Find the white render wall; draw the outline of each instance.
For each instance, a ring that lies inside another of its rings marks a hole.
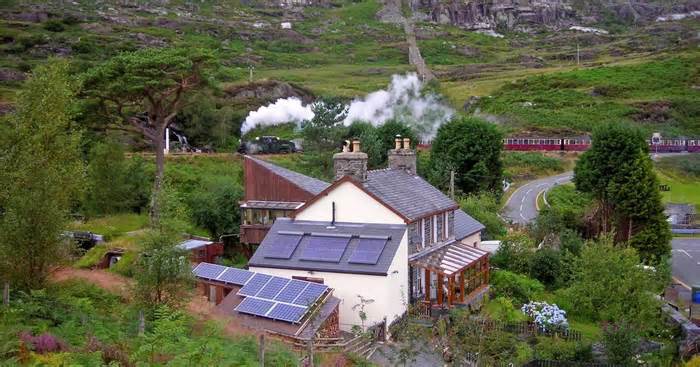
[[[340,328],[345,331],[351,331],[353,325],[362,325],[359,315],[360,308],[352,308],[360,303],[359,295],[366,299],[374,300],[371,304],[367,304],[364,309],[367,316],[365,327],[371,326],[382,321],[386,317],[387,327],[398,317],[407,311],[409,290],[408,285],[408,255],[407,236],[405,232],[387,276],[380,276],[313,271],[282,269],[276,269],[260,267],[250,267],[250,271],[283,277],[301,276],[323,278],[325,284],[334,289],[333,295],[341,300],[339,308]]]
[[[301,220],[320,221],[331,221],[332,217],[332,203],[336,202],[336,222],[364,223],[395,224],[405,224],[404,220],[395,213],[377,201],[372,197],[350,182],[344,182],[338,186],[326,195],[322,197],[308,207],[303,209],[295,214],[295,219]]]
[[[467,237],[466,237],[460,241],[461,243],[469,246],[474,247],[480,248],[481,241],[480,232],[477,232],[473,234]]]

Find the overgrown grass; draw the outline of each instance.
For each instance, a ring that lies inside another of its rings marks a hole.
[[[106,236],[106,239],[113,239],[123,235],[128,232],[137,231],[146,227],[148,223],[148,217],[145,213],[141,214],[131,213],[125,213],[123,214],[117,214],[88,220],[84,222],[73,222],[69,228],[73,230],[84,231],[88,231]]]
[[[514,152],[504,152],[502,157],[506,173],[506,175],[512,178],[530,178],[547,176],[563,172],[569,167],[568,163],[561,157],[552,157],[540,152]]]
[[[648,132],[661,131],[667,135],[684,134],[700,134],[700,115],[696,109],[700,104],[700,92],[691,88],[700,77],[698,66],[699,57],[695,54],[687,57],[676,58],[633,65],[591,68],[526,78],[503,86],[490,98],[482,99],[481,106],[485,112],[507,116],[513,125],[523,128],[535,128],[574,132],[587,132],[600,123],[614,121],[632,121]],[[644,103],[662,103],[669,108],[658,110]],[[650,109],[661,114],[642,117]]]
[[[661,183],[668,186],[670,190],[662,193],[665,202],[682,203],[689,203],[693,204],[700,210],[700,154],[690,154],[682,156],[672,156],[660,158],[655,164],[657,175]]]

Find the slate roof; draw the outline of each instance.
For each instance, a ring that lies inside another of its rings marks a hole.
[[[413,221],[434,213],[456,208],[457,203],[419,176],[410,174],[402,170],[389,169],[367,171],[367,180],[362,184],[365,188],[411,221]]]
[[[335,223],[334,228],[329,228],[331,222],[293,220],[288,218],[278,218],[275,222],[249,262],[249,267],[261,267],[281,269],[293,269],[309,271],[317,271],[377,275],[387,275],[391,264],[396,255],[401,242],[406,232],[406,225],[400,224],[369,224],[347,223]],[[353,236],[338,263],[330,262],[302,260],[300,255],[308,245],[311,234],[349,234]],[[385,236],[390,237],[385,246],[376,264],[362,264],[352,263],[348,261],[358,244],[359,240],[358,236]],[[265,248],[272,247],[277,241],[280,232],[301,232],[305,234],[289,259],[268,258],[263,255],[270,252]]]
[[[461,209],[457,209],[459,210],[455,210],[454,227],[455,239],[460,240],[470,235],[485,229],[484,225],[476,220]]]
[[[249,156],[246,156],[246,159],[250,159],[255,162],[276,174],[284,178],[308,192],[314,195],[318,194],[329,186],[330,184],[321,180],[304,175],[287,169],[266,161]]]

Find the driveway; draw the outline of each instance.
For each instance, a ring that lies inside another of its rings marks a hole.
[[[674,238],[672,241],[672,275],[677,281],[687,287],[691,287],[694,285],[700,285],[700,238]]]
[[[518,188],[509,198],[506,203],[503,210],[503,216],[514,223],[519,224],[527,224],[536,218],[538,214],[537,203],[537,198],[539,194],[544,192],[559,184],[570,182],[573,176],[573,172],[569,171],[561,174],[531,181]]]

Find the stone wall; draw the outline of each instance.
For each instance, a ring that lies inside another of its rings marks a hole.
[[[388,151],[388,167],[391,169],[399,169],[404,170],[412,174],[416,174],[417,157],[415,151],[408,149],[393,149]]]

